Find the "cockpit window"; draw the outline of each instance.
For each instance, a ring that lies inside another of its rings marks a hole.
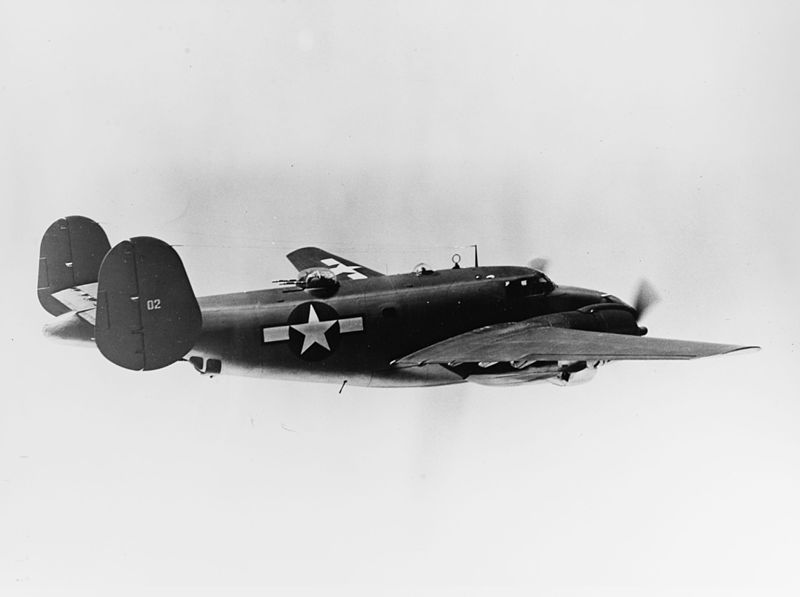
[[[536,289],[536,293],[547,293],[553,290],[555,286],[551,280],[543,273],[539,273],[534,279],[533,288]]]
[[[525,296],[545,294],[553,290],[554,285],[547,276],[541,273],[525,278],[506,282],[507,293],[511,296]]]

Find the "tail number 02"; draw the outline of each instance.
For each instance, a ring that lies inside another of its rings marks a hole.
[[[157,299],[151,299],[146,301],[146,309],[149,311],[157,310],[161,309],[161,300],[156,298]]]

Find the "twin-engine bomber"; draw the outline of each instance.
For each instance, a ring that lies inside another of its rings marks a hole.
[[[134,237],[111,248],[104,230],[95,222],[79,215],[54,221],[41,240],[37,294],[42,306],[56,318],[44,327],[45,335],[72,341],[93,342],[108,361],[130,370],[157,370],[179,361],[190,363],[200,373],[260,376],[382,387],[443,385],[467,381],[493,385],[510,385],[544,380],[562,385],[589,379],[603,363],[621,360],[689,359],[729,353],[757,347],[644,337],[648,330],[638,323],[655,296],[645,283],[632,306],[605,292],[555,284],[541,271],[544,267],[495,266],[455,267],[434,271],[420,264],[412,273],[385,275],[316,247],[299,248],[286,256],[300,272],[277,288],[196,298],[180,257],[170,245],[153,237]]]

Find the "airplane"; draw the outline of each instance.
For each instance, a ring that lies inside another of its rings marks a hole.
[[[469,382],[501,386],[543,381],[565,386],[589,380],[603,363],[628,360],[689,359],[759,349],[755,347],[646,337],[647,329],[638,320],[656,298],[648,284],[642,284],[633,306],[606,292],[554,284],[539,266],[477,266],[462,268],[454,255],[452,269],[433,270],[421,263],[410,273],[386,275],[317,247],[303,247],[286,255],[298,272],[295,278],[278,281],[279,287],[196,298],[179,255],[170,244],[147,235],[124,240],[112,248],[100,224],[80,215],[57,219],[45,232],[40,245],[38,296],[41,306],[56,318],[44,326],[44,335],[61,340],[94,343],[106,360],[135,372],[157,370],[177,362],[187,362],[203,375],[247,375],[379,387],[419,387]]]

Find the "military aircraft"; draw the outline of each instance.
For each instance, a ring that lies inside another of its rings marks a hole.
[[[319,248],[305,246],[286,255],[299,273],[275,288],[196,298],[181,260],[173,247],[153,237],[134,237],[111,248],[104,230],[95,222],[79,215],[58,219],[46,231],[41,241],[37,293],[42,306],[56,318],[44,327],[45,335],[72,341],[93,342],[108,361],[131,370],[156,370],[177,362],[188,362],[200,373],[262,376],[378,387],[442,385],[468,381],[498,386],[543,381],[564,385],[590,379],[601,364],[622,360],[689,359],[729,353],[757,347],[644,337],[648,330],[638,324],[641,316],[655,298],[646,284],[632,306],[612,295],[588,289],[554,284],[540,267],[477,266],[462,268],[454,258],[454,268],[435,271],[421,264],[411,273],[386,275]]]

